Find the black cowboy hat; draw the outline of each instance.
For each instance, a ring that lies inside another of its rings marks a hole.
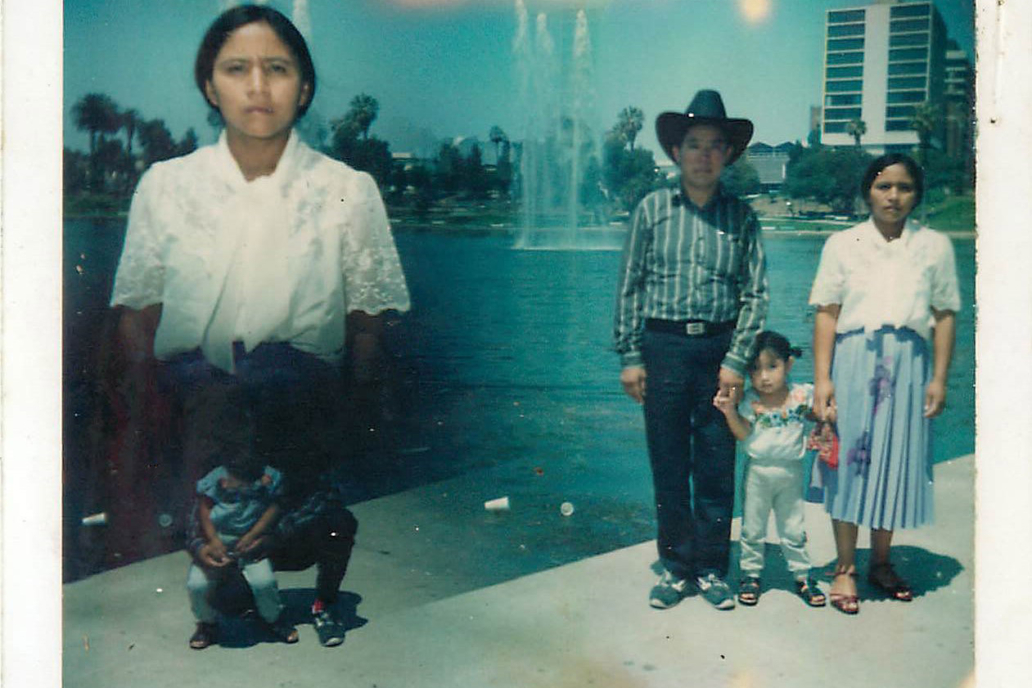
[[[732,152],[727,164],[733,163],[745,150],[753,134],[753,125],[750,120],[744,119],[728,118],[720,94],[714,90],[700,90],[695,95],[684,114],[673,112],[664,112],[657,117],[656,124],[657,137],[660,144],[670,157],[674,160],[673,149],[681,145],[688,130],[692,125],[705,124],[715,125],[724,131],[732,148]]]

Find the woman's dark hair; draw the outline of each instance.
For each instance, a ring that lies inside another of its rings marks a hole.
[[[232,33],[243,26],[254,23],[266,23],[290,50],[298,63],[302,85],[308,84],[308,96],[304,103],[299,106],[297,117],[303,117],[314,97],[316,89],[316,75],[310,52],[303,36],[288,18],[274,9],[265,6],[251,5],[241,5],[224,12],[212,23],[204,37],[197,53],[194,70],[195,82],[205,100],[213,109],[217,109],[207,98],[206,85],[213,77],[214,65],[217,55]]]
[[[924,187],[924,176],[921,168],[914,159],[908,155],[899,153],[893,153],[880,156],[871,162],[863,176],[860,187],[861,194],[865,202],[869,205],[870,191],[876,177],[886,168],[895,164],[901,164],[906,168],[913,181],[916,194],[915,207],[920,204],[923,197]]]
[[[777,332],[769,331],[762,331],[756,337],[753,354],[748,365],[750,371],[756,369],[760,354],[764,351],[768,351],[781,360],[787,361],[791,357],[798,358],[802,356],[802,351],[797,347],[792,347],[787,338]]]

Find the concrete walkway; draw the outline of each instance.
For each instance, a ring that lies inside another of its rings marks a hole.
[[[350,615],[345,645],[332,650],[319,647],[312,626],[301,621],[312,594],[314,571],[279,575],[285,601],[300,622],[301,642],[293,647],[264,641],[239,621],[227,626],[224,645],[199,652],[189,650],[186,641],[193,626],[184,591],[186,555],[178,553],[121,568],[64,586],[64,685],[77,688],[172,687],[211,685],[442,688],[609,686],[766,688],[823,686],[936,687],[968,686],[973,668],[973,457],[967,456],[936,465],[936,525],[896,534],[896,566],[913,583],[918,594],[910,605],[881,600],[861,581],[861,614],[851,618],[829,609],[809,609],[789,591],[790,581],[777,548],[769,546],[766,590],[758,606],[720,613],[693,597],[670,611],[651,610],[645,598],[654,580],[655,545],[648,542],[487,587],[472,588],[461,572],[463,537],[469,536],[471,499],[442,503],[443,496],[469,493],[468,476],[359,504],[354,509],[363,527],[341,598]],[[807,506],[811,555],[817,565],[828,566],[835,554],[829,526],[821,507]],[[866,564],[866,548],[860,554],[861,572]],[[590,518],[579,510],[571,518]]]

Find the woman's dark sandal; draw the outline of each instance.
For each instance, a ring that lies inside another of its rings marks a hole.
[[[896,573],[891,564],[887,562],[871,566],[868,576],[868,582],[887,596],[900,602],[909,602],[913,600],[913,591],[909,584]]]
[[[740,604],[747,606],[755,606],[758,602],[761,592],[761,584],[759,578],[750,576],[742,579],[739,584],[737,599]]]
[[[830,591],[828,596],[831,606],[842,613],[849,615],[855,615],[859,613],[859,597],[855,594],[847,594]],[[856,573],[841,572],[835,574],[835,577],[843,576],[856,577]]]
[[[199,622],[194,634],[190,637],[189,644],[190,649],[200,650],[205,649],[216,642],[216,625],[212,623]]]
[[[827,599],[823,592],[819,588],[816,582],[813,578],[809,578],[802,580],[797,580],[795,583],[796,594],[810,607],[822,607],[826,605]]]

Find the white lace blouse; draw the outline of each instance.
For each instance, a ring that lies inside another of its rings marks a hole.
[[[839,304],[841,308],[836,326],[839,333],[862,329],[869,333],[887,325],[899,328],[910,328],[928,340],[931,334],[933,320],[932,309],[957,312],[961,306],[952,244],[947,236],[908,220],[901,236],[892,242],[887,241],[870,220],[832,235],[825,243],[809,300],[812,306]]]
[[[407,311],[410,298],[381,197],[373,177],[309,149],[293,132],[273,174],[247,182],[232,156],[223,135],[215,145],[204,147],[187,156],[153,165],[141,179],[132,202],[124,248],[116,275],[111,304],[138,309],[162,303],[162,314],[155,338],[155,354],[160,360],[199,347],[212,364],[233,372],[232,342],[241,340],[249,351],[262,342],[281,341],[328,360],[338,360],[343,352],[346,314],[358,310],[374,315],[389,309]]]

